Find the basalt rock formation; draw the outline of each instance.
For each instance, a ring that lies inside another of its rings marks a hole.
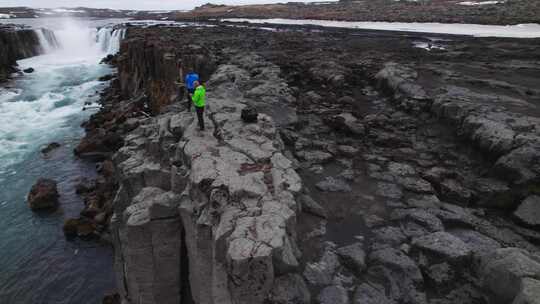
[[[7,26],[1,25],[0,28],[0,81],[5,81],[10,75],[12,73],[16,71],[16,61],[21,59],[38,55],[41,51],[40,41],[34,30],[8,25]]]
[[[85,125],[104,134],[117,132],[122,144],[111,159],[118,188],[110,207],[116,271],[120,296],[128,303],[537,303],[540,284],[539,230],[536,220],[527,215],[538,213],[538,97],[536,85],[539,70],[534,51],[540,50],[539,40],[481,39],[445,36],[444,50],[430,51],[413,47],[415,43],[441,37],[412,37],[405,34],[345,30],[311,31],[285,30],[273,32],[247,28],[217,27],[210,28],[130,27],[117,61],[119,72],[109,94],[104,95],[104,108]],[[184,98],[175,83],[180,73],[176,69],[199,69],[207,87],[206,131],[198,132],[195,114],[186,109]],[[247,123],[241,118],[244,108],[258,114],[258,121]]]

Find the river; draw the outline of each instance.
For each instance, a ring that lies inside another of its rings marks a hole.
[[[37,28],[42,26],[54,31],[58,44],[58,48],[42,40],[42,46],[46,54],[18,61],[21,69],[32,67],[36,72],[17,76],[0,89],[0,218],[0,303],[100,303],[105,293],[113,291],[115,287],[112,266],[112,250],[110,245],[78,240],[67,241],[61,231],[65,218],[76,217],[83,207],[82,199],[75,194],[74,186],[82,176],[93,177],[95,164],[82,161],[74,157],[72,151],[83,134],[81,124],[92,112],[81,110],[86,102],[95,103],[107,83],[98,81],[99,77],[114,72],[109,66],[99,64],[100,60],[109,53],[117,53],[122,32],[113,32],[111,25],[98,32],[97,28],[118,20],[83,20],[61,19],[31,20],[18,19],[16,23],[23,23]],[[26,196],[32,185],[40,177],[57,179],[60,196],[60,209],[51,213],[33,213],[26,203]],[[53,141],[61,143],[62,147],[45,158],[40,151],[43,146]]]

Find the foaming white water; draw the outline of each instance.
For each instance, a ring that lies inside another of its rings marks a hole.
[[[361,29],[396,31],[430,33],[458,35],[467,35],[479,37],[498,37],[521,38],[536,38],[540,37],[540,24],[524,24],[503,26],[495,25],[465,24],[425,23],[417,23],[413,22],[409,23],[393,22],[360,22],[338,21],[327,20],[291,19],[256,19],[230,18],[228,19],[221,19],[221,21],[232,22],[244,22],[260,24],[311,25],[342,28]]]
[[[29,154],[37,152],[40,147],[53,141],[60,141],[78,131],[81,122],[87,113],[81,112],[85,102],[96,102],[100,91],[105,87],[106,83],[96,81],[99,77],[112,72],[110,67],[98,63],[108,54],[117,52],[124,32],[107,28],[111,32],[107,42],[100,41],[97,28],[88,27],[73,21],[66,21],[62,28],[54,30],[54,35],[59,47],[52,46],[46,36],[40,37],[43,49],[47,50],[47,54],[18,61],[20,69],[34,68],[34,72],[14,79],[10,85],[10,89],[0,89],[0,160],[0,173],[9,167],[25,160]]]

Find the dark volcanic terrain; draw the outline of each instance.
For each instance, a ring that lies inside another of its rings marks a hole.
[[[347,21],[377,21],[400,22],[431,22],[454,23],[501,24],[540,23],[540,1],[518,0],[493,1],[478,5],[464,5],[463,2],[481,3],[485,1],[439,0],[405,1],[385,0],[342,1],[333,2],[317,2],[311,3],[291,2],[282,4],[250,5],[236,6],[207,4],[187,12],[180,12],[176,15],[179,20],[204,20],[212,18],[275,18],[336,20]]]
[[[115,263],[121,296],[135,303],[265,303],[453,303],[538,303],[540,284],[539,230],[540,196],[540,39],[494,39],[368,31],[303,29],[280,27],[274,31],[220,26],[192,28],[153,27],[144,29],[131,27],[115,61],[120,71],[102,101],[104,108],[86,124],[88,134],[77,149],[80,154],[117,152],[113,159],[119,191],[108,203],[115,247]],[[193,112],[188,112],[175,84],[179,66],[181,73],[193,68],[200,73],[208,88],[207,131],[197,132]],[[240,110],[252,106],[260,112],[258,124],[245,124],[240,118]]]

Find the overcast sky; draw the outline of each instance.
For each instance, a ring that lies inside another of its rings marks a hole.
[[[66,7],[75,7],[79,6],[99,8],[125,9],[160,10],[187,9],[191,9],[195,7],[209,2],[217,4],[240,4],[273,3],[293,1],[304,2],[316,2],[312,0],[284,0],[280,1],[272,0],[0,0],[0,7],[19,6],[28,6],[37,8]]]

